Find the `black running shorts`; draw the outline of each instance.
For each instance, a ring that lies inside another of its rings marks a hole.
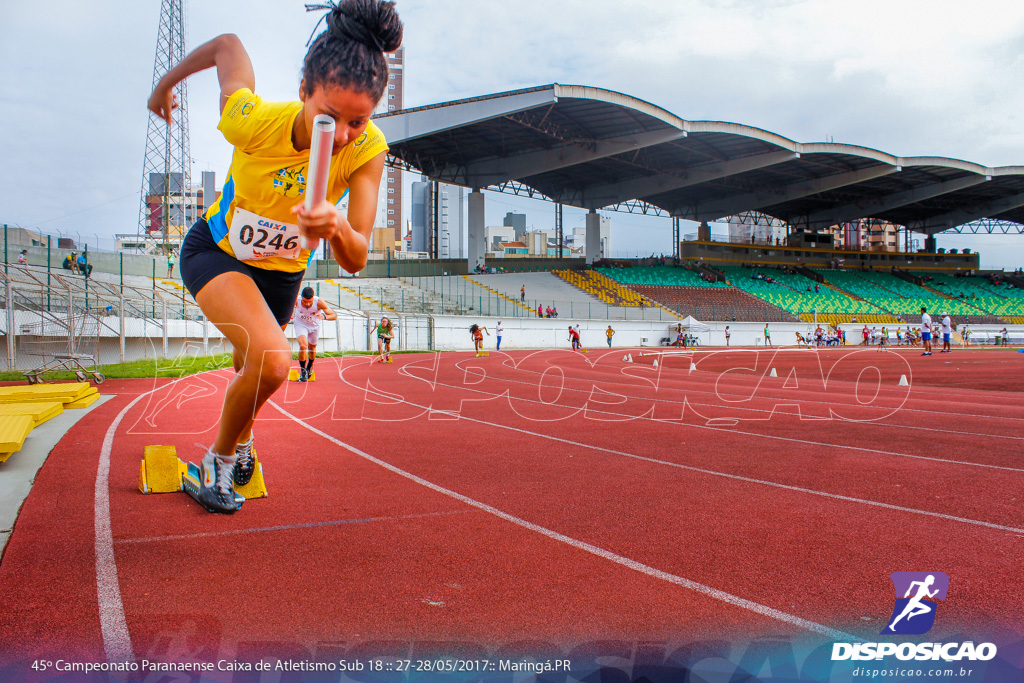
[[[200,218],[190,229],[181,247],[179,269],[185,286],[194,298],[214,278],[226,272],[238,272],[253,280],[278,323],[282,325],[287,324],[291,318],[305,272],[299,271],[294,273],[256,268],[238,260],[224,251],[214,242],[206,219]]]

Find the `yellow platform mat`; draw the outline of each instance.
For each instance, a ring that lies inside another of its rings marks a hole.
[[[27,415],[31,417],[35,427],[63,412],[64,408],[64,404],[56,401],[33,401],[25,403],[8,403],[0,404],[0,416]]]
[[[34,427],[32,417],[27,415],[8,415],[0,417],[0,462],[5,461],[11,453],[16,452],[21,449],[25,439]]]
[[[88,383],[62,383],[27,385],[21,385],[0,387],[0,404],[7,403],[19,403],[35,401],[68,403],[82,399],[90,395],[98,393],[98,389]]]

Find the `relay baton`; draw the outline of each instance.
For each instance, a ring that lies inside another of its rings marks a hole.
[[[326,199],[330,163],[333,146],[335,129],[335,121],[329,116],[320,114],[315,117],[311,137],[310,162],[306,181],[305,198],[305,207],[307,212]],[[313,251],[318,245],[315,239],[305,238],[306,248]]]

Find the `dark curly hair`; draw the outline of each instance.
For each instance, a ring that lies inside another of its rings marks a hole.
[[[308,9],[330,8],[326,18],[327,28],[311,44],[304,60],[302,77],[304,94],[309,97],[318,86],[337,85],[368,94],[376,103],[381,99],[386,88],[388,77],[388,67],[383,53],[397,50],[402,44],[403,28],[393,2],[381,0],[344,0],[329,6],[307,6]]]

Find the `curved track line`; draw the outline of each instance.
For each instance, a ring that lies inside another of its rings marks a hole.
[[[165,389],[184,378],[179,378],[137,395],[113,420],[104,437],[96,476],[94,513],[95,519],[95,542],[97,597],[101,631],[108,662],[130,662],[135,660],[130,634],[126,621],[114,554],[110,514],[109,484],[110,462],[114,436],[124,417],[139,401],[153,393]],[[216,369],[208,372],[215,373],[224,369]]]
[[[833,640],[860,641],[858,637],[828,627],[734,595],[718,589],[661,570],[530,522],[431,482],[379,459],[318,429],[289,413],[272,401],[268,401],[274,408],[306,429],[360,457],[427,488],[493,515],[499,518],[547,537],[654,578],[671,583],[769,618],[775,619],[799,628],[823,635]]]
[[[902,412],[912,412],[932,414],[953,417],[966,417],[996,420],[1007,420],[1015,422],[1023,422],[1024,418],[993,415],[983,415],[971,413],[964,413],[918,408],[906,405],[908,399],[904,399],[898,410]],[[707,394],[724,398],[729,397],[747,398],[750,394],[744,394],[727,392],[709,391],[697,389],[691,393]],[[834,404],[843,407],[860,407],[860,404],[847,402],[835,399]],[[612,375],[612,378],[599,380],[605,383],[632,386],[630,383],[617,381]],[[533,374],[540,374],[534,370],[522,370],[513,362],[512,368],[519,372],[527,372]],[[636,363],[619,368],[633,367],[652,368],[645,364]],[[685,378],[690,378],[693,371],[679,370]],[[785,400],[785,396],[769,395],[765,398]],[[698,369],[697,372],[707,373],[708,375],[715,374],[715,370],[702,370]],[[510,355],[501,361],[503,365],[512,359]],[[542,351],[566,351],[563,349],[546,349]],[[762,380],[765,378],[758,376],[751,376],[752,379]],[[602,358],[611,353],[599,354],[596,358]],[[929,385],[925,385],[925,389],[936,388]],[[663,399],[656,398],[647,400],[663,401]],[[1001,393],[1011,394],[1014,392],[1006,391]],[[458,362],[473,360],[468,358]],[[847,383],[853,383],[848,380],[841,380]],[[730,404],[731,408],[737,404]],[[687,392],[692,391],[687,387]],[[891,391],[888,387],[884,389]]]
[[[1024,441],[1024,436],[1000,435],[885,423],[878,419],[864,420],[847,420],[843,418],[836,418],[837,422],[893,429],[909,429],[958,435],[1018,440]],[[1020,418],[944,412],[909,408],[905,401],[886,418],[897,412],[919,412],[947,416],[981,419],[1020,421]],[[687,405],[714,408],[724,407],[717,404],[699,403],[688,401],[689,396],[693,394],[705,394],[722,398],[732,396],[743,397],[748,395],[707,391],[699,389],[692,390],[688,387],[683,387],[684,394],[683,400]],[[756,408],[730,403],[727,407],[731,410],[772,415],[800,416],[801,412],[791,412],[783,410]],[[669,405],[683,405],[680,401],[655,397],[639,397],[623,393],[617,393],[625,398]],[[580,378],[580,382],[591,382],[591,389],[599,383],[624,386],[631,388],[635,385],[613,379],[588,379]],[[787,397],[775,395],[764,395],[764,400],[787,401],[781,405],[788,405],[793,402]],[[858,408],[859,404],[837,401],[830,396],[831,406]],[[533,387],[533,384],[520,380],[497,377],[501,381],[511,382]],[[591,394],[591,390],[563,387],[562,391]],[[542,374],[534,370],[513,367],[516,372],[532,374],[536,376]],[[468,358],[456,362],[454,366],[468,372],[461,364],[473,360]],[[399,370],[410,377],[417,377],[405,370],[405,364]]]
[[[95,545],[97,596],[101,631],[108,662],[130,662],[135,660],[120,591],[114,554],[110,514],[109,485],[110,463],[114,435],[125,415],[144,397],[157,389],[136,396],[115,418],[106,432],[102,445],[95,486]]]
[[[706,430],[809,445],[860,451],[878,455],[885,455],[938,462],[946,464],[993,469],[1024,473],[1024,469],[1018,468],[971,462],[894,452],[840,443],[821,442],[776,435],[762,434],[698,424],[684,423],[680,421],[658,420],[649,417],[625,414],[594,408],[586,408],[587,412],[634,419],[638,419],[667,424],[677,424],[682,427]],[[473,392],[493,398],[499,398],[509,393],[494,394],[475,389],[469,386],[456,385],[434,380],[433,385]],[[547,405],[552,405],[544,402],[509,395],[510,400]],[[403,364],[399,369],[399,373],[419,381],[426,381],[408,372]],[[365,387],[359,387],[342,378],[343,382],[359,391],[365,391]],[[429,407],[405,401],[409,405],[429,410]],[[458,414],[461,419],[473,419]],[[532,387],[536,385],[519,382]],[[575,388],[568,391],[582,391]],[[385,396],[378,391],[376,395]]]
[[[1024,533],[1024,529],[1018,528],[936,512],[905,507],[883,502],[857,498],[733,474],[700,468],[657,459],[532,431],[520,428],[468,417],[460,414],[458,419],[516,432],[558,442],[660,465],[767,486],[839,500],[932,517],[1016,533]],[[715,431],[754,436],[762,436],[710,427],[701,427]],[[403,400],[404,404],[430,411],[429,407]],[[366,390],[352,384],[342,376],[342,381],[357,390]],[[950,461],[941,461],[953,464],[973,464]],[[903,456],[931,460],[923,456]],[[860,450],[870,450],[849,446],[845,447]],[[898,456],[903,454],[879,452]],[[999,468],[1015,471],[1023,471],[1010,468]],[[379,392],[374,392],[380,396],[385,396]]]

